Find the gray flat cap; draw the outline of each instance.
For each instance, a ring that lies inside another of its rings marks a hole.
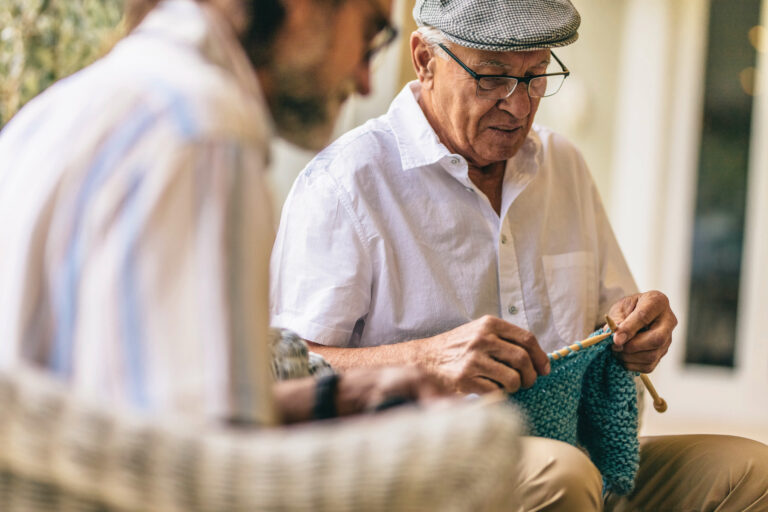
[[[492,51],[518,51],[559,47],[571,44],[578,38],[577,30],[580,24],[580,16],[569,0],[416,0],[413,12],[414,19],[419,26],[432,26],[444,32],[450,41],[461,46]]]

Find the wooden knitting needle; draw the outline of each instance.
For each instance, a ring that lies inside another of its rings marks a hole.
[[[666,411],[668,407],[666,401],[660,397],[647,374],[641,374],[640,376],[641,380],[653,399],[653,404],[654,408],[657,412],[662,413]],[[605,319],[612,333],[616,331],[618,328],[614,321],[606,314]]]
[[[640,374],[640,377],[643,383],[651,395],[653,399],[653,404],[654,408],[657,412],[662,413],[666,411],[668,406],[665,400],[659,396],[655,388],[649,378],[647,374]]]
[[[549,355],[553,360],[557,360],[572,352],[575,352],[596,344],[608,338],[612,333],[609,332],[591,337],[563,348],[550,353]]]

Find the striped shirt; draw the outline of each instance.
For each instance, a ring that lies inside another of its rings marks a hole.
[[[0,367],[30,362],[50,370],[85,396],[150,411],[170,411],[206,419],[229,418],[262,424],[274,423],[268,345],[268,260],[274,234],[271,204],[264,180],[271,121],[253,68],[228,25],[212,9],[188,0],[166,0],[102,60],[51,87],[22,110],[0,135]]]

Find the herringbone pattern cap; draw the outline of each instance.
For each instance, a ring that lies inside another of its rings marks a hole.
[[[569,0],[416,0],[413,12],[414,19],[419,26],[431,26],[439,29],[445,33],[449,40],[461,46],[485,50],[500,51],[519,51],[566,46],[574,42],[578,37],[577,31],[580,24],[580,16]]]

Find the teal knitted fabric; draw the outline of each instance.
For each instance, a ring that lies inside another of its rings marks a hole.
[[[610,347],[614,339],[610,337],[600,343],[569,354],[558,360],[551,359],[551,374],[538,378],[533,387],[510,395],[510,400],[520,406],[526,414],[532,435],[559,440],[586,448],[592,460],[603,476],[605,490],[625,495],[632,491],[639,463],[638,420],[637,398],[634,377],[637,373],[625,370],[612,354]],[[608,331],[597,331],[594,335]]]

